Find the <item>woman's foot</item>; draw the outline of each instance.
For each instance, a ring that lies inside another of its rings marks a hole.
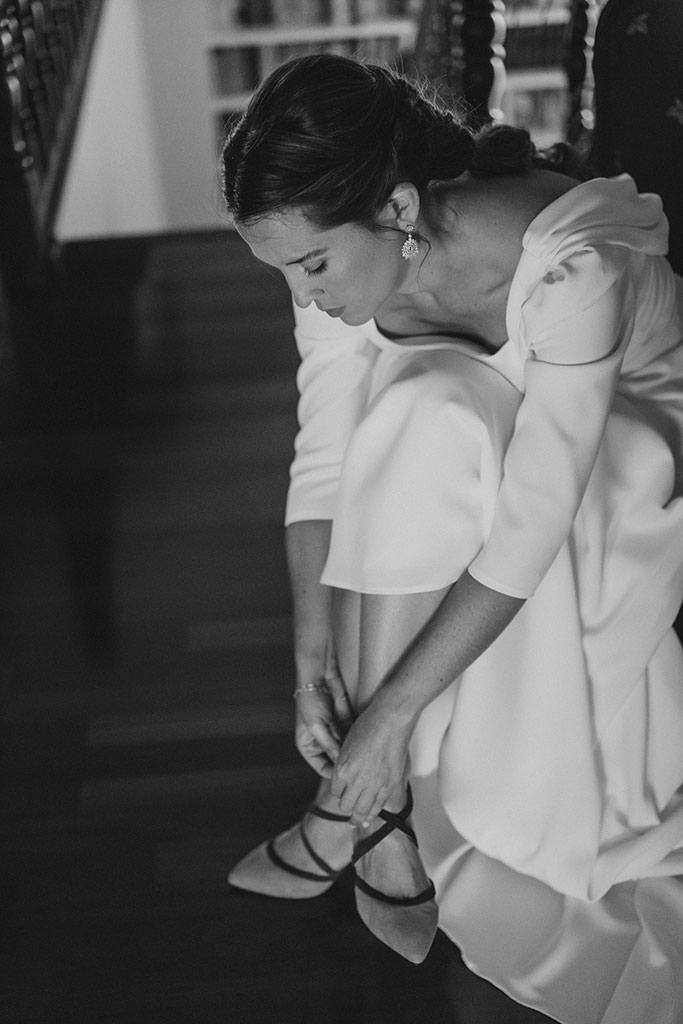
[[[337,802],[330,798],[320,800],[320,793],[318,801],[307,809],[301,822],[250,852],[229,873],[228,882],[236,888],[272,897],[288,899],[302,899],[313,898],[324,893],[351,862],[353,848],[352,829],[348,817],[340,814]]]
[[[356,879],[356,905],[361,918],[371,932],[385,944],[413,963],[420,963],[426,958],[435,936],[438,923],[438,911],[434,897],[434,889],[420,858],[414,833],[406,821],[413,806],[409,790],[406,803],[398,813],[385,812],[367,827],[354,830],[354,860]]]

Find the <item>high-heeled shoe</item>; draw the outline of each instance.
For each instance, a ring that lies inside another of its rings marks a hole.
[[[411,872],[422,887],[415,896],[393,896],[379,890],[360,877],[354,867],[356,906],[361,919],[377,938],[412,963],[418,964],[424,961],[434,940],[438,924],[438,911],[433,883],[428,879],[417,851],[418,844],[415,833],[406,821],[412,810],[412,793],[408,786],[406,804],[398,813],[381,810],[379,815],[385,823],[370,835],[360,839],[355,845],[352,861],[353,866],[392,832],[399,829],[411,841],[408,850]]]
[[[301,842],[313,862],[320,869],[320,873],[306,870],[288,862],[279,853],[275,844],[291,833],[292,829],[262,844],[248,854],[233,868],[228,877],[229,884],[234,888],[277,898],[292,899],[311,899],[323,894],[347,868],[350,860],[340,868],[335,868],[328,864],[313,847],[308,837],[305,827],[306,813],[328,821],[349,823],[351,817],[333,813],[312,803],[306,810],[303,818],[294,828],[299,830]]]

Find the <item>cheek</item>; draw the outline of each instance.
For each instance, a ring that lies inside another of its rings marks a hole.
[[[353,266],[353,272],[359,287],[365,291],[373,293],[385,289],[390,276],[390,267],[385,253],[380,249],[373,247],[358,256]]]

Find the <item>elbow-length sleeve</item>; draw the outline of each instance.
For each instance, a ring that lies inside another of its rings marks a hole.
[[[628,255],[612,248],[612,252],[586,249],[549,271],[524,302],[520,327],[528,354],[524,366],[524,393],[504,463],[504,474],[489,535],[481,551],[469,569],[471,575],[486,586],[511,596],[526,598],[532,595],[569,535],[595,463],[612,403],[634,318],[633,288],[626,267]]]
[[[291,467],[285,519],[286,524],[303,520],[333,519],[341,464],[350,438],[365,412],[373,367],[378,351],[363,327],[353,327],[331,318],[312,304],[304,310],[295,307],[295,337],[301,360],[297,381],[300,397],[298,405],[299,430],[295,440],[295,454]]]

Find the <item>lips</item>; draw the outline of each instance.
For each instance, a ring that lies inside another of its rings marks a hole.
[[[328,316],[332,317],[336,317],[340,316],[343,311],[344,311],[345,307],[340,307],[332,308],[323,310]]]

